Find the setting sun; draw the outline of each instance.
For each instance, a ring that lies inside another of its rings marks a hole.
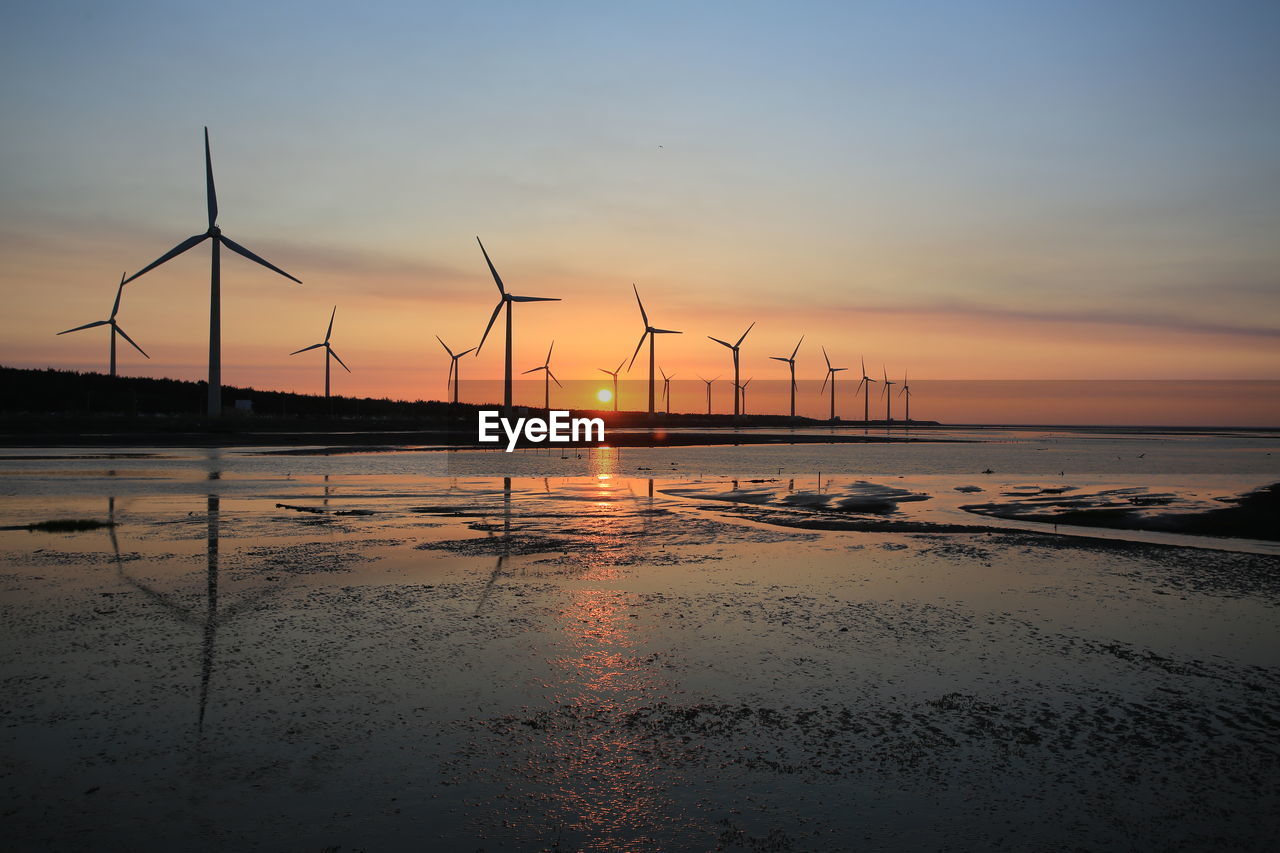
[[[597,401],[604,403],[608,402],[612,399],[613,395],[611,391],[607,389],[601,389],[596,394]]]

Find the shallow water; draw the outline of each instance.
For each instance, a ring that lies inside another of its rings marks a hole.
[[[344,849],[781,850],[1239,847],[1264,850],[1276,831],[1280,696],[1277,557],[999,532],[801,528],[812,502],[894,491],[930,496],[865,520],[985,525],[991,520],[958,510],[972,484],[992,494],[1027,486],[1134,487],[1212,498],[1276,481],[1268,439],[1064,437],[1056,448],[1039,434],[993,445],[683,448],[578,454],[389,453],[319,457],[163,450],[146,457],[84,458],[84,451],[43,451],[0,462],[0,526],[60,517],[108,519],[115,527],[73,534],[0,531],[5,827],[15,849]]]

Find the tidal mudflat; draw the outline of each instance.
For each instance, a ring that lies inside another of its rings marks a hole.
[[[262,456],[250,449],[185,457],[172,451],[6,462],[0,481],[0,527],[0,547],[5,847],[24,850],[676,850],[1269,849],[1280,826],[1279,558],[1264,541],[1063,536],[1049,526],[974,513],[964,506],[1021,500],[1064,484],[1094,496],[1121,483],[1157,495],[1243,494],[1270,481],[1256,458],[1224,475],[1090,471],[981,475],[976,463],[889,475],[862,461],[827,455],[822,479],[782,451],[754,459],[736,482],[706,448],[579,460],[522,457],[523,475],[493,476],[494,459],[380,453],[378,460]],[[109,526],[71,531],[25,527],[48,519],[93,519]]]

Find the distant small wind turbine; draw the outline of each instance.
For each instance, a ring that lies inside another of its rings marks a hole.
[[[617,368],[612,371],[602,368],[597,368],[601,371],[611,376],[613,380],[613,394],[614,410],[616,413],[619,409],[618,394],[618,376],[626,362],[625,357]]]
[[[207,232],[190,237],[162,256],[126,279],[125,284],[208,239],[212,247],[208,387],[208,414],[213,417],[221,416],[221,375],[220,258],[220,246],[224,245],[233,251],[297,283],[301,281],[223,235],[216,223],[218,209],[211,160],[207,126],[204,130],[206,169],[206,193],[208,220]]]
[[[712,384],[720,378],[718,376],[709,381],[700,376],[698,378],[706,384],[707,404],[707,413],[709,416],[712,412]]]
[[[771,359],[781,361],[789,364],[790,374],[790,415],[793,419],[796,413],[795,404],[795,398],[797,386],[795,375],[795,365],[796,355],[804,337],[803,335],[798,342],[790,357],[770,357]]]
[[[752,378],[748,378],[738,389],[741,396],[741,401],[742,415],[746,417],[746,390]]]
[[[649,341],[649,371],[648,410],[649,416],[653,417],[655,413],[655,347],[654,342],[656,334],[682,334],[678,331],[661,329],[651,326],[636,287],[633,282],[633,288],[642,317],[645,329],[627,368],[628,372],[632,367],[637,356],[647,337]]]
[[[670,381],[675,375],[668,376],[660,367],[659,369],[663,377],[663,385],[662,396],[665,402],[665,406],[666,414],[670,414],[670,408],[671,404],[670,397]]]
[[[835,398],[836,373],[849,369],[841,367],[833,367],[825,350],[824,346],[822,350],[827,366],[827,373],[824,379],[822,388],[820,388],[820,395],[825,388],[829,379],[831,387],[830,398],[830,420],[834,421],[836,419]]]
[[[905,403],[906,407],[905,418],[906,423],[910,423],[910,405],[911,391],[907,379],[907,371],[904,370],[904,377],[899,396],[905,395]]]
[[[862,376],[857,390],[855,388],[855,398],[858,390],[864,390],[864,423],[869,423],[869,385],[877,381],[866,375],[865,367],[865,356],[861,358],[862,371]]]
[[[332,348],[330,342],[336,310],[336,305],[332,311],[326,335],[323,341],[303,348],[290,354],[294,355],[314,349],[323,347],[326,351],[325,362],[325,398],[330,399],[330,357],[337,360],[340,365],[350,373],[350,370]]]
[[[475,347],[455,354],[440,337],[436,334],[437,339],[449,355],[451,359],[449,374],[446,381],[446,388],[449,389],[450,381],[452,382],[452,403],[459,403],[459,367],[458,363],[461,358],[474,350]]]
[[[550,367],[550,360],[552,352],[554,348],[554,339],[549,349],[543,365],[524,371],[522,375],[542,371],[545,373],[544,378],[544,408],[550,412],[549,399],[549,386],[551,381],[555,381],[558,387],[563,387],[559,381],[554,375]]]
[[[120,306],[122,291],[126,282],[124,272],[120,281],[114,303],[108,319],[93,322],[57,333],[57,335],[62,335],[77,331],[104,325],[111,326],[110,344],[109,375],[115,378],[117,358],[116,335],[120,335],[149,360],[149,355],[123,331],[115,319]]]
[[[886,401],[886,422],[892,422],[891,411],[891,404],[892,400],[891,387],[897,383],[887,379],[887,369],[884,369],[883,387],[883,391]]]
[[[734,386],[735,390],[734,401],[734,412],[735,418],[741,414],[739,398],[740,390],[740,376],[739,372],[740,364],[740,348],[747,335],[754,326],[754,321],[734,344],[708,335],[708,338],[730,349],[732,353],[734,372]]]
[[[560,301],[559,298],[538,297],[513,295],[507,292],[478,235],[477,241],[501,295],[500,300],[493,313],[480,342],[475,351],[478,356],[490,330],[505,305],[506,309],[506,346],[504,376],[504,411],[509,414],[512,406],[512,302]]]

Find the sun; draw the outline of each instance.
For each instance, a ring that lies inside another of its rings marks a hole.
[[[607,389],[601,389],[596,393],[596,397],[599,402],[606,403],[612,400],[613,395],[611,391]]]

